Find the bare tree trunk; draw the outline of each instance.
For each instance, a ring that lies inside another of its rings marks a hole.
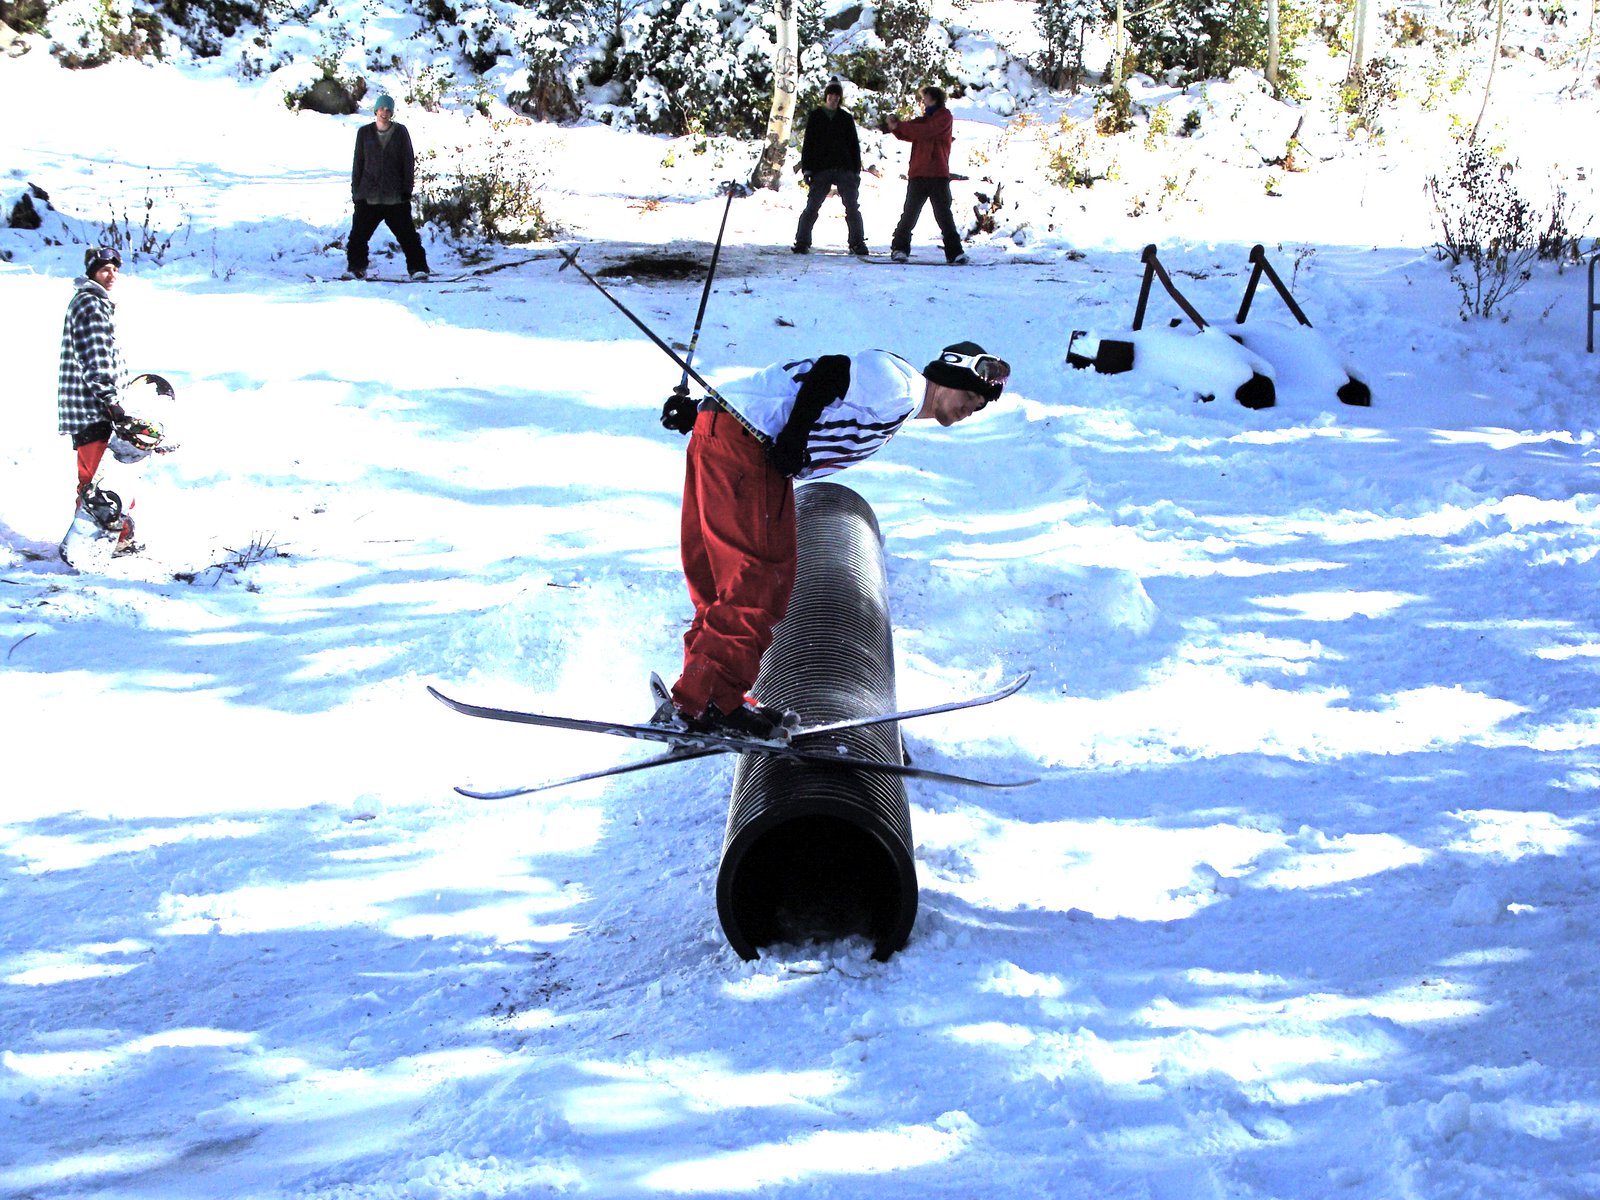
[[[776,6],[776,32],[773,66],[774,91],[770,110],[766,144],[752,178],[752,185],[777,190],[792,127],[799,81],[797,0],[780,0]]]
[[[1495,34],[1482,105],[1468,141],[1469,146],[1475,144],[1479,130],[1487,110],[1493,81],[1502,43],[1505,9],[1505,0],[1497,0]]]
[[[1112,68],[1113,77],[1110,82],[1113,90],[1122,85],[1125,73],[1125,56],[1126,52],[1124,0],[1116,0]]]
[[[1275,97],[1281,98],[1281,91],[1279,82],[1280,62],[1280,49],[1279,0],[1267,0],[1267,26],[1268,56],[1266,70],[1266,77]]]
[[[1596,12],[1600,4],[1600,0],[1591,0],[1588,27],[1582,43],[1583,51],[1573,83],[1570,87],[1569,94],[1575,95],[1588,79],[1589,64],[1595,38]]]
[[[1365,65],[1371,53],[1370,42],[1371,38],[1372,8],[1370,0],[1355,0],[1353,16],[1352,46],[1347,79],[1358,80],[1365,74]]]

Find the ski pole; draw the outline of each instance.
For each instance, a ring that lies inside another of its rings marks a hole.
[[[720,408],[731,416],[762,446],[769,446],[773,440],[752,424],[723,399],[714,387],[624,304],[614,296],[592,275],[576,261],[578,249],[570,251],[558,250],[565,263],[558,271],[573,267],[659,348],[683,370],[687,378],[692,378]]]
[[[718,263],[732,200],[737,195],[749,194],[746,190],[736,183],[731,181],[723,185],[727,193],[727,200],[711,258],[691,337],[685,355],[685,362],[692,364]],[[683,378],[674,390],[675,394],[687,396],[689,377],[687,367]]]

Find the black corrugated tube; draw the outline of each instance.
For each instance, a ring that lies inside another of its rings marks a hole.
[[[909,807],[900,777],[746,754],[736,769],[717,888],[719,918],[731,947],[745,959],[754,959],[760,946],[864,936],[875,943],[875,957],[883,961],[905,945],[916,915],[917,891]],[[819,482],[796,489],[799,570],[788,610],[765,657],[753,692],[764,703],[793,708],[807,725],[893,711],[895,703],[892,635],[880,531],[872,510],[860,496],[839,484]],[[810,749],[846,748],[849,753],[893,764],[904,761],[898,726],[888,723],[834,734]]]

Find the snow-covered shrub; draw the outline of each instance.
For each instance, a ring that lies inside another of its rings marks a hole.
[[[481,123],[473,122],[463,132],[463,136],[444,154],[430,147],[418,154],[415,200],[418,216],[424,224],[433,223],[454,238],[476,238],[501,244],[545,240],[557,232],[540,198],[548,170],[534,159],[525,139],[517,136],[530,122],[520,118],[492,123],[483,135]]]
[[[870,92],[882,93],[879,102],[863,104],[869,121],[891,112],[905,112],[920,89],[928,84],[947,88],[956,81],[951,70],[949,42],[944,30],[931,22],[929,0],[883,0],[876,6],[872,36],[839,62],[840,73]]]
[[[1095,118],[1096,128],[1102,135],[1111,136],[1130,130],[1134,124],[1132,95],[1125,82],[1108,88],[1097,105]]]
[[[448,62],[438,62],[419,64],[413,61],[402,65],[400,75],[404,82],[402,97],[404,101],[430,112],[438,111],[442,101],[455,83],[455,72]]]
[[[1070,190],[1079,187],[1088,187],[1114,173],[1115,164],[1106,151],[1104,144],[1091,124],[1063,115],[1059,120],[1055,131],[1046,138],[1046,177],[1057,186]]]
[[[723,0],[650,0],[622,19],[608,80],[619,84],[639,126],[656,132],[683,133],[694,119],[708,132],[755,136],[764,130],[770,100],[772,35],[767,24],[767,6],[730,3]]]
[[[358,66],[365,43],[364,29],[354,29],[342,22],[333,21],[322,30],[320,42],[309,68],[303,62],[291,65],[290,70],[299,74],[298,85],[285,80],[284,104],[292,111],[307,109],[317,112],[347,114],[356,112],[369,87]]]
[[[1341,105],[1344,112],[1352,117],[1350,128],[1352,133],[1361,130],[1374,137],[1382,137],[1382,113],[1399,98],[1403,68],[1401,62],[1392,55],[1383,55],[1370,60],[1346,81],[1341,92]]]
[[[472,71],[479,75],[487,73],[499,60],[501,56],[511,54],[513,49],[506,21],[492,8],[482,5],[461,11],[455,22],[457,47]]]
[[[75,69],[98,66],[118,57],[159,57],[161,49],[161,23],[153,13],[136,10],[122,0],[53,0],[50,6],[48,27],[51,38],[51,51],[64,66]]]
[[[530,0],[526,9],[520,12],[512,28],[519,62],[527,70],[525,87],[514,89],[507,97],[509,103],[541,119],[565,119],[579,115],[578,95],[588,68],[587,55],[599,32],[592,18],[593,5],[565,0]]]
[[[1053,89],[1067,88],[1076,93],[1085,72],[1084,51],[1085,36],[1101,17],[1104,5],[1098,0],[1039,0],[1036,6],[1035,25],[1044,44],[1035,65],[1047,86]]]
[[[47,30],[49,7],[47,0],[8,0],[8,2],[0,2],[0,19],[18,33],[27,34],[40,34]]]
[[[280,8],[279,0],[201,0],[192,3],[179,0],[162,0],[153,6],[168,20],[178,40],[199,58],[217,57],[222,53],[224,42],[244,30],[254,26],[265,30]]]
[[[1462,319],[1470,315],[1489,317],[1495,308],[1531,278],[1531,267],[1540,249],[1540,221],[1536,206],[1519,193],[1515,178],[1518,163],[1499,158],[1478,144],[1466,144],[1444,178],[1430,174],[1426,185],[1441,227],[1440,252],[1452,262],[1451,277],[1462,293]]]

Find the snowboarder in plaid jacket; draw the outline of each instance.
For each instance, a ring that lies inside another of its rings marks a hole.
[[[72,439],[77,464],[76,502],[81,505],[94,489],[94,482],[113,432],[113,423],[126,417],[119,401],[129,377],[116,338],[114,323],[115,304],[110,298],[123,262],[119,251],[113,247],[90,247],[85,254],[85,274],[75,279],[75,291],[69,303],[63,325],[58,382],[58,431]],[[124,517],[118,545],[131,545],[133,533],[132,519]]]

